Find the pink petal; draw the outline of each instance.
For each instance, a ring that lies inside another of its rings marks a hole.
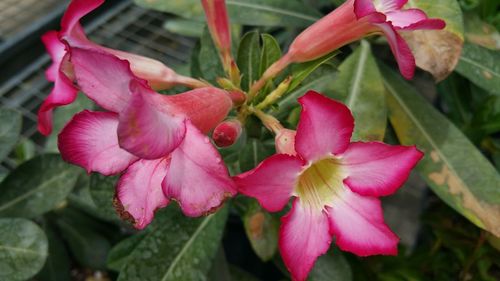
[[[233,178],[237,186],[240,193],[257,199],[262,206],[267,210],[271,212],[275,212],[280,210],[288,203],[296,184],[299,175],[302,169],[303,161],[293,156],[282,154],[277,154],[268,158],[262,162],[254,169],[239,175]]]
[[[168,170],[165,178],[162,184],[164,193],[169,199],[176,199],[185,215],[195,217],[210,213],[222,205],[225,199],[236,194],[236,188],[218,152],[209,141],[208,137],[204,135],[187,120],[185,138],[178,148],[171,153],[171,164]]]
[[[174,107],[166,102],[167,96],[161,95],[156,93],[149,88],[138,82],[132,81],[130,85],[132,96],[129,103],[120,114],[120,122],[118,128],[118,135],[120,146],[126,150],[141,158],[150,159],[155,159],[167,156],[180,144],[184,137],[186,129],[185,126],[185,115],[181,114],[177,114]]]
[[[66,54],[66,46],[59,39],[57,31],[49,31],[42,35],[41,39],[48,53],[52,60],[52,64],[45,72],[47,80],[53,82],[57,80],[57,76],[59,75],[59,71],[60,65],[63,59]]]
[[[356,142],[358,143],[352,143],[342,156],[342,165],[345,165],[348,176],[344,181],[354,192],[364,196],[385,196],[394,193],[407,179],[411,171],[423,156],[423,153],[416,149],[416,147],[394,146],[376,142],[366,143]]]
[[[416,66],[414,57],[409,47],[405,41],[394,29],[389,23],[385,23],[381,24],[376,24],[383,32],[387,38],[391,48],[392,52],[396,58],[401,74],[407,79],[411,79],[414,75],[415,68]]]
[[[66,125],[59,135],[58,142],[59,149],[64,160],[84,168],[89,172],[98,172],[105,175],[109,175],[116,174],[123,171],[132,163],[137,160],[137,158],[119,147],[117,135],[118,119],[117,114],[108,112],[93,112],[85,110],[75,115],[71,121]]]
[[[427,19],[427,17],[425,13],[421,10],[417,9],[408,9],[406,10],[398,10],[386,13],[387,18],[388,19],[386,20],[391,22],[394,28],[398,29],[407,27],[413,24],[421,21]]]
[[[374,5],[372,0],[355,0],[353,6],[354,4],[354,12],[357,18],[360,19],[373,13],[377,12]]]
[[[302,110],[297,128],[297,132],[295,140],[296,150],[300,156],[309,161],[313,161],[321,159],[329,155],[342,153],[348,147],[354,126],[354,120],[350,111],[346,106],[313,91],[308,91],[303,97],[299,98],[299,102],[302,106]]]
[[[71,61],[73,65],[77,82],[81,89],[88,97],[96,102],[100,106],[107,110],[119,113],[129,102],[131,95],[129,86],[131,81],[137,78],[132,73],[128,62],[124,60],[119,59],[113,55],[108,54],[99,50],[90,50],[75,47],[71,49]]]
[[[443,29],[446,27],[446,23],[444,20],[438,19],[425,19],[400,29],[403,30],[407,31],[412,30],[438,30]]]
[[[49,135],[52,131],[52,112],[56,107],[69,104],[75,100],[79,90],[74,86],[72,81],[65,74],[62,69],[67,60],[67,55],[63,53],[64,44],[60,44],[55,41],[53,32],[52,35],[45,36],[44,42],[47,42],[46,45],[54,60],[52,64],[45,74],[50,81],[54,81],[54,88],[43,102],[38,111],[38,130],[44,135]]]
[[[384,13],[392,11],[399,10],[409,1],[407,0],[375,0],[376,4],[377,10]]]
[[[330,230],[334,234],[336,243],[342,250],[351,252],[359,256],[365,256],[382,254],[383,255],[396,255],[399,239],[388,227],[384,222],[380,200],[373,197],[363,197],[351,191],[346,187],[332,203],[331,207],[327,207],[330,224]]]
[[[166,206],[169,202],[162,192],[161,183],[164,178],[169,165],[169,160],[165,158],[154,160],[145,160],[141,159],[130,166],[120,179],[117,185],[116,196],[116,204],[117,210],[122,218],[132,221],[135,227],[139,229],[145,228],[153,219],[155,211]]]
[[[329,232],[329,226],[327,216],[323,211],[303,206],[298,198],[294,200],[291,211],[281,219],[282,223],[279,236],[279,246],[282,257],[286,266],[290,272],[293,280],[300,281],[306,280],[308,274],[312,268],[317,258],[328,251],[332,238]]]
[[[61,33],[63,37],[80,36],[82,35],[81,28],[79,22],[80,19],[104,3],[104,0],[72,0],[62,18],[61,23]]]

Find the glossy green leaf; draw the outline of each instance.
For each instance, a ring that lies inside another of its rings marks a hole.
[[[331,251],[324,255],[319,257],[309,275],[309,281],[349,281],[353,279],[351,267],[341,252],[337,250],[338,251]]]
[[[368,42],[362,41],[361,46],[340,65],[338,78],[334,80],[334,90],[340,93],[341,99],[351,110],[356,122],[355,130],[353,136],[353,140],[374,141],[383,141],[387,124],[387,111],[385,99],[385,90],[383,82]]]
[[[334,57],[339,53],[337,52],[333,52],[322,57],[312,61],[299,64],[293,66],[291,72],[292,80],[288,89],[289,93],[294,90],[313,72],[319,67],[324,64],[330,61]]]
[[[129,260],[129,258],[134,250],[149,233],[151,231],[151,227],[121,241],[110,250],[106,263],[107,267],[115,271],[119,272],[122,268]]]
[[[48,239],[48,255],[47,259],[43,268],[37,276],[35,280],[46,281],[72,281],[70,270],[70,259],[64,242],[55,228],[51,226],[47,221],[43,225],[43,229]]]
[[[118,278],[119,281],[156,281],[191,280],[204,280],[211,266],[211,262],[217,251],[229,210],[224,208],[209,216],[196,219],[185,217],[172,206],[157,213],[151,232],[142,240],[132,252],[126,263],[123,267]]]
[[[456,69],[456,71],[467,78],[478,86],[496,95],[500,95],[500,54],[498,51],[494,51],[475,45],[469,44],[465,44],[463,50],[459,63]]]
[[[95,204],[97,208],[102,214],[104,216],[111,219],[119,220],[119,218],[113,204],[113,201],[115,193],[115,188],[118,178],[119,177],[105,176],[95,173],[90,176],[89,187],[92,200]]]
[[[447,77],[453,70],[458,62],[464,40],[464,32],[462,12],[457,0],[410,0],[405,7],[421,9],[431,18],[438,18],[442,19],[446,22],[446,26],[444,30],[419,30],[401,33],[411,47],[415,57],[417,66],[431,73],[439,82]]]
[[[216,84],[216,77],[223,77],[224,73],[221,61],[220,61],[218,52],[214,44],[208,29],[206,27],[200,40],[200,49],[198,57],[198,66],[200,71],[203,78],[213,84]]]
[[[500,176],[493,166],[471,142],[445,117],[430,104],[412,87],[395,73],[382,65],[382,72],[388,95],[389,115],[392,124],[400,141],[405,145],[411,145],[416,144],[418,148],[425,152],[425,156],[418,166],[418,170],[435,193],[444,201],[478,226],[500,237],[500,188]]]
[[[242,218],[244,223],[245,231],[254,251],[261,260],[268,261],[273,257],[277,250],[278,246],[278,235],[280,223],[279,219],[262,209],[256,200],[252,200]]]
[[[258,281],[260,280],[249,273],[239,268],[234,266],[230,266],[229,268],[232,279],[232,280],[237,281]]]
[[[51,154],[47,154],[32,159],[24,163],[11,173],[7,177],[0,185],[0,216],[4,216],[26,217],[30,218],[38,216],[57,207],[67,196],[73,188],[76,182],[78,176],[81,171],[80,169],[64,162],[59,155]]]
[[[239,155],[240,170],[243,172],[250,170],[254,168],[262,161],[273,153],[273,150],[267,147],[258,139],[250,138],[247,143],[242,150]]]
[[[29,279],[42,269],[47,257],[48,245],[47,238],[41,228],[31,221],[24,219],[0,219],[0,280],[11,281],[23,281]]]
[[[20,112],[10,109],[4,108],[0,108],[0,161],[4,159],[11,151],[15,146],[21,132],[22,116]]]
[[[73,208],[65,208],[56,221],[56,223],[60,231],[62,236],[67,243],[73,255],[80,265],[94,269],[104,269],[106,264],[106,258],[111,247],[109,240],[105,236],[107,231],[113,231],[114,229],[105,227],[100,223],[95,221],[90,217],[84,213]]]
[[[239,68],[242,75],[242,79],[241,83],[243,90],[248,90],[253,82],[259,78],[260,43],[259,33],[257,31],[253,31],[245,34],[242,38],[239,45],[237,55],[237,64]]]
[[[272,35],[268,34],[261,34],[262,44],[262,49],[261,53],[260,62],[259,75],[262,75],[269,66],[270,66],[280,58],[282,54],[280,46],[276,39]]]
[[[292,91],[286,94],[286,96],[279,100],[277,104],[278,106],[279,112],[281,115],[285,113],[290,113],[290,111],[293,107],[298,105],[297,98],[303,96],[307,91],[312,90],[328,95],[331,93],[333,81],[338,78],[338,74],[334,70],[329,67],[324,72],[317,75],[312,75],[302,83],[299,87]]]
[[[259,26],[282,26],[305,27],[315,22],[321,16],[318,12],[297,0],[226,0],[226,4],[231,22],[248,25]],[[196,0],[170,1],[158,0],[134,0],[139,5],[148,8],[175,14],[186,18],[195,19],[200,21],[204,21],[204,13],[200,1]]]

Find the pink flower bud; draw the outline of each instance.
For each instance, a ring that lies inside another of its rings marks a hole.
[[[280,154],[296,155],[297,154],[295,150],[295,139],[296,131],[288,129],[281,129],[275,138],[275,142],[276,152]]]
[[[242,127],[241,123],[237,120],[233,119],[234,120],[228,120],[221,123],[215,128],[212,137],[216,145],[220,147],[227,147],[233,145],[237,141],[240,136],[242,132]]]

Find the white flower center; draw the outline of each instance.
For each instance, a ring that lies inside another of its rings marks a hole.
[[[315,162],[301,173],[297,184],[295,188],[295,193],[300,199],[304,203],[314,208],[321,210],[327,205],[331,205],[336,197],[342,192],[345,175],[344,171],[339,159],[330,157],[325,159]]]

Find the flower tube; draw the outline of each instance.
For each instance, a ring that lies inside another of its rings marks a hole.
[[[274,77],[291,63],[299,63],[313,60],[340,48],[345,45],[372,34],[384,34],[398,63],[401,74],[409,80],[414,76],[415,60],[409,47],[398,32],[427,29],[443,29],[447,23],[440,19],[431,19],[420,9],[402,9],[408,0],[347,0],[345,3],[309,27],[296,37],[290,46],[286,55],[276,62],[264,73],[262,78],[252,88],[252,92],[258,91],[266,81]]]

